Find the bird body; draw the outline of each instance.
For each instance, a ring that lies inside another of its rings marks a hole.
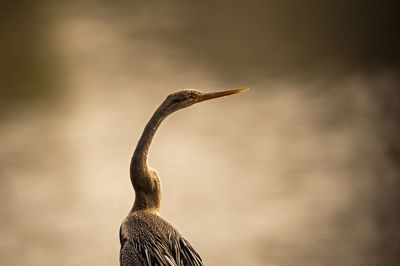
[[[121,255],[120,259],[121,265],[191,265],[195,266],[203,264],[199,254],[194,249],[181,235],[174,227],[158,215],[150,211],[137,211],[130,213],[123,223],[120,230],[121,251]]]
[[[194,266],[203,265],[201,257],[194,249],[187,240],[184,239],[177,229],[159,216],[160,205],[162,196],[161,191],[161,184],[159,176],[156,170],[147,166],[147,157],[150,145],[157,129],[163,120],[170,114],[178,110],[199,102],[244,91],[247,89],[239,89],[220,92],[209,93],[205,93],[195,90],[182,90],[169,95],[155,112],[146,126],[136,148],[131,161],[130,174],[132,184],[135,191],[135,201],[132,209],[124,220],[120,228],[120,241],[121,245],[120,256],[120,266],[145,266],[158,265],[181,266],[185,265]]]

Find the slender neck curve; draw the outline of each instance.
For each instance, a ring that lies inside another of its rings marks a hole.
[[[160,208],[162,195],[161,190],[161,185],[160,180],[156,171],[148,167],[147,160],[149,149],[154,136],[161,123],[171,112],[170,103],[165,100],[155,112],[147,124],[137,145],[132,158],[130,168],[130,176],[133,187],[135,191],[135,202],[132,211],[146,210],[154,212],[158,214]]]
[[[164,102],[155,112],[147,124],[138,142],[133,155],[130,168],[131,170],[131,177],[133,173],[132,171],[137,172],[138,171],[146,173],[148,172],[148,168],[147,161],[149,149],[155,134],[162,121],[170,114],[168,111],[168,106]]]

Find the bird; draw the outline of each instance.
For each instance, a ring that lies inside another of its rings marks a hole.
[[[174,112],[200,102],[242,92],[249,89],[237,89],[206,93],[197,90],[189,89],[185,89],[169,94],[155,112],[145,127],[132,156],[130,167],[130,177],[135,193],[135,200],[132,208],[121,224],[119,233],[121,246],[120,251],[120,266],[143,266],[158,265],[179,266],[186,265],[193,266],[204,265],[202,259],[192,246],[181,234],[177,229],[159,215],[161,200],[162,199],[160,178],[156,170],[148,166],[147,159],[152,140],[157,130],[161,123],[166,117]]]

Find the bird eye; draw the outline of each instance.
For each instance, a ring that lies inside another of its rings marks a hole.
[[[198,94],[198,92],[195,92],[195,91],[191,93],[191,98],[193,99],[197,98]]]

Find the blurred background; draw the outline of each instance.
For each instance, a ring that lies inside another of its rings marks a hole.
[[[0,265],[119,265],[119,226],[133,204],[134,196],[129,177],[130,157],[146,123],[154,111],[169,93],[179,89],[192,88],[207,91],[250,87],[248,92],[200,104],[175,113],[163,123],[155,137],[150,154],[150,165],[158,170],[163,184],[161,215],[178,228],[199,252],[207,265],[329,266],[334,265],[348,266],[397,265],[400,260],[400,178],[400,91],[400,45],[395,1],[228,1],[198,2],[178,1],[110,1],[98,0],[76,1],[21,0],[2,3],[0,21],[0,146]]]

